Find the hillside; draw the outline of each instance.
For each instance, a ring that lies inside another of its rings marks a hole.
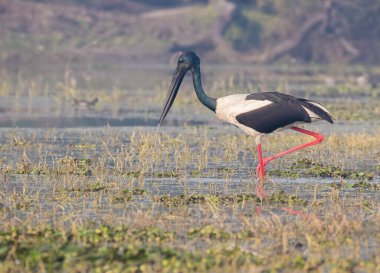
[[[296,60],[302,62],[335,63],[380,63],[380,54],[378,50],[380,38],[380,5],[379,1],[371,0],[373,9],[357,9],[357,5],[346,5],[350,2],[335,1],[328,10],[322,3],[309,3],[309,1],[293,1],[291,5],[285,1],[272,2],[264,1],[199,1],[109,1],[75,1],[43,1],[0,0],[0,62],[9,63],[22,60],[73,58],[121,58],[131,62],[161,62],[170,59],[176,51],[191,49],[201,52],[206,59],[216,62],[269,62],[281,60]]]

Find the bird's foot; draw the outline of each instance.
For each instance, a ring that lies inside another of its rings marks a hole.
[[[267,195],[265,193],[262,186],[262,182],[263,184],[265,180],[265,170],[262,170],[260,165],[258,165],[256,169],[256,174],[258,181],[257,179],[256,188],[256,193],[258,197],[262,199],[265,198],[266,198]]]
[[[261,184],[264,181],[260,179],[259,179],[256,184],[256,194],[258,197],[262,199],[267,197],[267,196]]]
[[[265,172],[264,174],[261,170],[261,168],[259,164],[256,169],[256,175],[259,180],[265,180]]]
[[[258,165],[256,169],[256,175],[258,179],[264,181],[266,179],[265,174],[265,169],[263,170],[262,171],[260,165]]]
[[[265,158],[263,161],[263,169],[261,169],[261,165],[259,164],[256,169],[256,175],[259,180],[263,180],[264,182],[265,178],[265,168],[269,161],[270,161],[269,158]]]

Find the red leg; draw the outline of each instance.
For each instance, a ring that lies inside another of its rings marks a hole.
[[[259,164],[256,170],[256,174],[259,180],[256,185],[256,193],[258,197],[263,198],[266,196],[261,184],[265,179],[265,167],[262,155],[261,144],[257,144],[257,148],[259,161]]]
[[[262,156],[261,145],[259,144],[257,145],[259,161],[259,165],[258,165],[256,170],[256,174],[260,181],[261,180],[265,180],[265,167],[268,163],[269,162],[285,155],[296,151],[307,147],[315,145],[323,141],[324,137],[320,134],[313,132],[300,128],[293,126],[289,128],[291,129],[314,137],[316,139],[315,140],[299,146],[290,149],[269,157],[263,159]],[[257,192],[259,196],[259,189],[261,195],[265,196],[265,194],[260,184],[259,182],[257,186]]]
[[[261,144],[258,144],[257,147],[258,154],[259,164],[256,170],[256,173],[257,177],[261,180],[265,180],[265,166],[263,160],[261,146]]]
[[[303,129],[294,126],[289,128],[301,133],[306,134],[315,138],[315,140],[309,142],[290,149],[263,159],[260,142],[257,146],[257,150],[259,159],[259,165],[257,165],[256,172],[258,179],[256,186],[256,193],[258,197],[262,198],[266,196],[265,192],[260,183],[265,180],[265,167],[268,163],[270,161],[280,157],[286,155],[307,147],[315,145],[322,142],[324,138],[322,135]],[[299,215],[303,217],[307,217],[302,213],[304,212],[294,210],[290,208],[282,208],[287,212],[294,215]]]

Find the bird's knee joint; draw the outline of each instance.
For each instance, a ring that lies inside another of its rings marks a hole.
[[[324,140],[324,136],[322,135],[318,135],[316,138],[318,142],[319,143],[320,143]]]

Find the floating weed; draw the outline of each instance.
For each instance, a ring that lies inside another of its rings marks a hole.
[[[276,203],[285,204],[290,206],[293,205],[302,206],[306,206],[308,203],[308,201],[302,199],[296,196],[287,194],[283,191],[280,191],[280,192],[272,194],[268,199],[268,202],[271,203]]]
[[[175,233],[166,231],[156,228],[131,229],[126,227],[114,227],[100,226],[102,227],[86,228],[82,227],[76,230],[63,232],[50,228],[22,230],[11,228],[0,233],[0,258],[5,266],[11,266],[15,270],[26,267],[34,271],[43,268],[48,271],[55,271],[69,268],[73,271],[94,268],[118,271],[122,268],[128,268],[129,272],[159,271],[170,272],[203,272],[214,269],[220,270],[225,267],[240,268],[252,264],[259,263],[259,259],[255,258],[253,254],[244,251],[236,246],[225,249],[210,247],[202,251],[189,251],[185,249],[164,244],[173,240]],[[205,227],[201,236],[210,234]],[[193,239],[198,237],[194,233]]]
[[[13,168],[9,166],[8,166],[3,170],[5,174],[12,174],[10,173],[19,174],[39,174],[43,175],[51,173],[48,167],[42,163],[37,164],[33,164],[28,160],[22,159],[18,162],[17,162]]]
[[[233,197],[217,195],[196,195],[198,194],[187,195],[181,194],[183,195],[171,196],[167,194],[163,196],[153,198],[160,202],[166,205],[171,206],[176,206],[194,204],[204,204],[208,202],[209,201],[213,203],[222,203],[231,202],[233,199],[234,201]]]
[[[125,172],[124,171],[123,176],[130,177],[140,177],[142,176],[146,177],[165,178],[174,178],[182,176],[180,175],[182,174],[172,171],[164,171],[158,172],[144,173],[143,171],[139,170],[129,170]]]
[[[184,194],[174,196],[166,195],[159,197],[154,197],[154,201],[155,200],[164,204],[174,206],[194,204],[204,204],[210,202],[214,204],[218,204],[229,205],[236,203],[252,202],[257,203],[261,203],[262,199],[257,196],[253,194],[247,194],[225,195],[198,195],[194,194],[190,195],[182,195]],[[307,201],[293,195],[289,195],[282,191],[278,193],[274,193],[264,200],[265,202],[273,204],[277,203],[291,205],[300,205],[304,206],[307,205]]]
[[[98,182],[90,183],[86,183],[83,185],[79,185],[74,187],[68,188],[61,188],[56,191],[60,194],[66,194],[70,192],[98,192],[107,191],[112,187],[111,185],[113,184],[107,184],[107,185],[101,182],[97,181]]]
[[[201,203],[205,203],[207,197],[206,196],[198,195],[188,195],[190,196],[184,195],[171,196],[168,194],[166,194],[160,197],[154,197],[155,201],[161,202],[162,203],[168,206],[173,206],[194,204]]]
[[[197,169],[192,170],[190,171],[190,175],[193,177],[201,177],[203,174],[204,173],[203,170]]]
[[[365,172],[361,171],[357,172],[352,171],[350,174],[350,178],[352,179],[361,180],[373,180],[373,179],[375,175],[373,173],[369,172]]]
[[[17,210],[22,211],[26,211],[30,209],[35,202],[34,198],[28,195],[19,193],[13,193],[8,197],[7,204],[3,204],[3,205],[0,210],[7,211],[13,211]]]
[[[79,191],[86,192],[96,192],[103,191],[109,188],[107,187],[103,184],[99,182],[97,182],[95,183],[90,185],[84,188],[79,190]]]
[[[157,242],[157,243],[172,239],[175,235],[173,232],[169,231],[165,231],[156,227],[151,227],[147,228],[138,230],[132,230],[131,232],[133,236],[145,242]]]
[[[206,226],[199,228],[193,228],[189,230],[188,235],[189,239],[197,238],[198,237],[202,238],[215,239],[227,239],[231,238],[231,234],[222,230],[219,229],[212,225],[206,225]]]
[[[141,171],[139,170],[128,170],[130,171],[126,171],[123,175],[123,176],[128,177],[139,177],[141,175]]]
[[[89,144],[83,143],[77,143],[75,144],[69,144],[68,147],[76,149],[85,150],[92,149],[96,149],[96,144],[88,143]]]
[[[158,178],[176,178],[181,176],[181,174],[173,171],[166,171],[168,172],[161,171],[163,172],[158,172],[150,174],[150,176]]]
[[[380,184],[376,183],[370,183],[362,181],[355,183],[349,186],[356,189],[371,190],[380,190]]]
[[[302,177],[302,174],[299,172],[298,172],[291,170],[282,170],[276,169],[278,170],[271,170],[266,172],[270,175],[271,175],[279,177],[294,178],[298,178]]]
[[[114,195],[116,196],[112,196],[111,202],[114,204],[119,203],[125,203],[131,201],[135,200],[134,199],[132,195]]]
[[[254,194],[237,194],[235,195],[229,196],[227,195],[223,195],[219,196],[219,200],[220,199],[222,203],[240,203],[248,201],[250,201],[257,202],[262,200]]]
[[[130,189],[126,189],[122,191],[122,194],[129,195],[147,195],[148,193],[148,191],[144,189],[140,189],[136,188],[131,190]]]
[[[341,189],[342,187],[346,185],[346,184],[339,182],[332,182],[334,183],[329,183],[328,186],[332,188],[338,190],[336,189]]]
[[[58,159],[58,166],[56,171],[57,173],[66,174],[70,174],[87,175],[87,176],[92,174],[92,170],[91,166],[94,160],[90,159],[82,159],[70,157],[63,157],[65,158]]]
[[[321,163],[313,161],[306,158],[304,158],[299,160],[291,166],[291,170],[300,170],[303,176],[322,177],[322,178],[331,177],[337,177],[346,179],[363,180],[371,180],[374,178],[374,174],[370,172],[358,171],[348,170],[344,170],[340,168],[332,166],[327,166]]]
[[[134,196],[141,196],[148,195],[148,191],[144,189],[135,188],[133,189],[125,189],[120,193],[122,194],[117,194],[112,197],[112,202],[115,203],[123,203],[127,202],[132,201],[134,200]]]

